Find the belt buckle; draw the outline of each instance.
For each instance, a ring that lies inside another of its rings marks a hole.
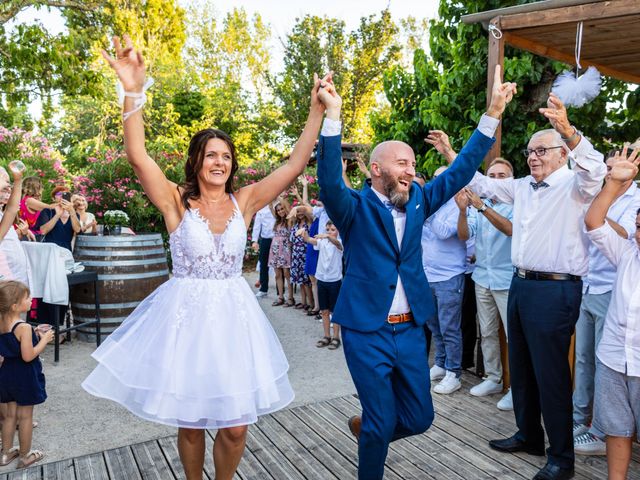
[[[517,268],[516,270],[516,274],[519,278],[524,279],[526,279],[526,273],[523,269]]]

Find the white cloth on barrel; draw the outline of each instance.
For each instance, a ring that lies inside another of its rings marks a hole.
[[[32,298],[42,298],[45,303],[60,305],[68,305],[69,301],[69,291],[66,274],[65,261],[68,255],[68,250],[51,243],[29,242],[22,242],[29,263],[30,271],[30,286]]]

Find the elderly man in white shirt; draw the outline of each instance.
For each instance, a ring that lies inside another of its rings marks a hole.
[[[617,234],[606,218],[611,206],[618,195],[625,190],[637,175],[640,162],[637,149],[627,160],[625,147],[622,160],[614,164],[605,186],[588,210],[585,220],[589,238],[617,269],[611,301],[606,316],[602,338],[597,349],[597,362],[595,382],[595,396],[593,426],[606,435],[609,480],[626,480],[631,457],[633,437],[640,438],[640,209],[636,211],[634,239],[626,239]]]
[[[589,243],[589,274],[583,280],[583,293],[579,317],[576,327],[576,358],[574,370],[575,387],[573,395],[573,429],[575,453],[585,455],[606,455],[606,445],[603,440],[604,434],[591,425],[594,397],[594,381],[596,365],[596,350],[602,336],[604,322],[612,295],[613,286],[616,275],[616,268],[603,254],[593,242]],[[633,181],[625,190],[620,190],[607,213],[607,221],[622,238],[632,238],[636,229],[636,213],[640,206],[640,191]],[[620,155],[612,155],[605,161],[609,172],[615,163],[620,159]]]
[[[274,233],[274,227],[275,219],[270,209],[270,205],[266,205],[256,213],[254,220],[254,224],[252,232],[252,249],[259,252],[260,274],[260,286],[259,290],[256,294],[257,297],[265,297],[268,291],[269,273],[268,261],[270,248]]]
[[[539,109],[554,128],[534,133],[525,152],[531,175],[524,178],[494,180],[477,173],[469,186],[478,194],[496,201],[513,204],[512,261],[516,270],[509,290],[508,313],[509,360],[512,377],[512,395],[518,432],[510,438],[489,441],[490,448],[506,452],[522,451],[536,455],[544,455],[544,432],[540,420],[541,413],[550,445],[547,451],[547,464],[535,475],[534,480],[560,480],[573,478],[575,462],[572,429],[572,385],[568,359],[570,342],[579,313],[582,289],[582,278],[588,271],[587,241],[582,228],[585,213],[589,204],[600,190],[606,171],[602,156],[569,122],[564,105],[555,95],[550,94],[547,108]]]

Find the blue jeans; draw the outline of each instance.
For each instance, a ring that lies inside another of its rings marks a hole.
[[[431,291],[436,308],[437,315],[427,320],[427,324],[432,333],[433,340],[435,347],[435,365],[455,373],[458,378],[462,371],[462,344],[461,321],[461,311],[464,288],[464,272],[447,280],[439,282],[430,282]]]
[[[575,365],[575,386],[573,396],[573,421],[588,426],[592,419],[594,396],[594,381],[596,369],[596,350],[602,336],[604,322],[610,301],[612,293],[608,292],[603,294],[584,294],[581,302],[579,319],[576,324]],[[590,432],[597,437],[604,438],[603,433],[592,427]]]

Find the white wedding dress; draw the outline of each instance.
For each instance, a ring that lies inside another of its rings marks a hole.
[[[173,263],[173,277],[159,287],[117,328],[92,355],[100,363],[81,386],[91,394],[116,401],[138,416],[158,423],[187,428],[222,428],[249,424],[257,421],[257,417],[283,408],[293,400],[294,395],[287,377],[288,364],[277,337],[242,274],[242,264],[246,241],[246,224],[232,195],[235,208],[223,234],[215,235],[210,231],[208,222],[201,217],[197,209],[187,210],[179,226],[169,237]]]

